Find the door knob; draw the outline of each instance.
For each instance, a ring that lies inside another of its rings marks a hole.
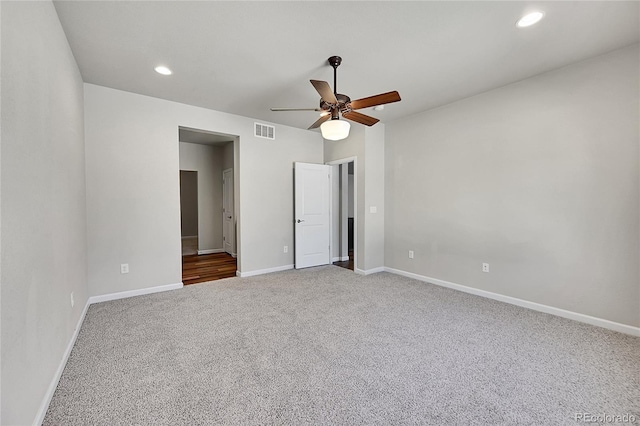
[[[304,220],[302,220],[298,219],[297,222],[298,223],[304,222]]]

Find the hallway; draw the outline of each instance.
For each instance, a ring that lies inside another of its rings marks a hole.
[[[216,280],[226,278],[235,277],[237,268],[237,259],[226,253],[216,253],[204,255],[190,255],[182,256],[182,280],[184,285],[188,285]]]

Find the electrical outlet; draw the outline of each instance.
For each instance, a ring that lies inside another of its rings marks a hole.
[[[412,259],[414,258],[414,252],[413,250],[409,250],[408,255],[409,258]]]
[[[71,292],[70,297],[71,307],[73,308],[75,303],[74,300],[74,292]]]
[[[121,274],[125,274],[129,273],[129,264],[121,264]]]
[[[488,273],[489,271],[489,264],[487,263],[483,263],[482,266],[482,271]]]
[[[284,254],[285,253],[288,253],[288,246],[285,245],[283,249]]]

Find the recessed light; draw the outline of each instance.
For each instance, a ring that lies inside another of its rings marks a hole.
[[[520,18],[516,23],[517,27],[522,28],[531,26],[535,24],[541,20],[544,16],[544,12],[535,11],[537,12],[532,12]]]
[[[165,66],[157,66],[154,68],[157,73],[164,75],[171,75],[172,73],[172,71],[168,68]]]

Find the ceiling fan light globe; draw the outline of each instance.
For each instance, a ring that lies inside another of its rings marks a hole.
[[[323,138],[329,140],[335,141],[344,139],[348,137],[350,128],[350,124],[346,121],[342,120],[330,120],[323,123],[320,127]]]

